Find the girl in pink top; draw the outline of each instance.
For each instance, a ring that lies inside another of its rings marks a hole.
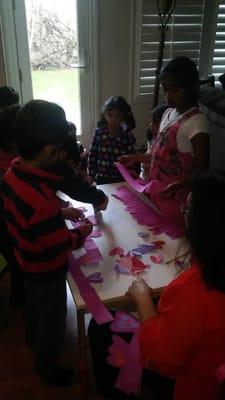
[[[208,169],[209,151],[209,145],[208,130],[205,118],[198,108],[198,85],[199,77],[196,65],[193,61],[186,57],[179,57],[170,61],[167,66],[163,69],[161,76],[161,81],[169,108],[167,108],[162,117],[157,136],[155,140],[150,154],[145,154],[129,155],[121,157],[120,162],[124,163],[127,167],[132,166],[136,162],[150,162],[149,183],[145,190],[146,195],[150,198],[163,214],[176,218],[180,218],[181,206],[185,202],[187,195],[190,181],[195,174]]]

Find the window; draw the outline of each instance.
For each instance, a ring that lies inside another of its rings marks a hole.
[[[168,62],[171,58],[183,55],[190,57],[198,64],[200,53],[202,28],[205,0],[180,0],[176,5],[174,13],[171,18],[168,26],[168,30],[166,37],[163,59],[164,64]],[[141,96],[143,97],[152,95],[154,88],[155,74],[159,45],[160,32],[159,27],[159,17],[157,11],[157,2],[150,0],[142,0],[139,5],[139,22],[141,28],[138,33],[140,38],[138,63],[139,65],[136,78],[136,97]],[[140,6],[142,2],[142,9]],[[225,14],[224,21],[225,23]],[[224,55],[225,58],[225,50]]]
[[[217,12],[216,30],[215,35],[214,50],[213,54],[212,67],[212,73],[215,77],[217,79],[221,74],[225,73],[225,0],[221,1],[219,1]]]

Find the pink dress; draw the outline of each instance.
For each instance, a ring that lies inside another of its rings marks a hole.
[[[188,191],[187,189],[182,189],[178,190],[173,198],[167,199],[163,198],[159,193],[170,184],[179,181],[187,179],[191,176],[193,169],[193,155],[189,152],[182,152],[178,149],[177,142],[177,134],[180,127],[185,121],[200,112],[197,108],[193,108],[183,114],[174,121],[167,125],[165,129],[159,132],[152,149],[152,159],[149,177],[149,183],[146,187],[144,192],[153,202],[163,214],[171,217],[174,219],[181,220],[181,205],[186,202]]]

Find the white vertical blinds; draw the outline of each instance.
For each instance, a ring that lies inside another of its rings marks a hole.
[[[225,0],[221,1],[219,1],[218,8],[217,19],[215,37],[214,50],[213,57],[212,72],[216,79],[222,74],[225,73]]]
[[[177,0],[175,9],[168,26],[164,51],[163,64],[167,63],[171,58],[183,55],[192,58],[198,64],[199,60],[202,26],[205,0]],[[139,81],[139,95],[151,95],[153,92],[159,44],[160,31],[159,28],[159,17],[157,11],[157,0],[142,0],[142,18],[140,56]]]

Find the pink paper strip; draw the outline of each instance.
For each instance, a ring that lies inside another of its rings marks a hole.
[[[93,317],[99,325],[104,323],[113,321],[114,318],[106,308],[98,296],[94,288],[93,289],[85,276],[81,270],[79,265],[71,253],[69,256],[69,269],[70,273],[77,285],[79,289],[81,295],[86,305],[88,310],[93,316]]]
[[[139,192],[144,192],[147,182],[144,181],[140,179],[136,179],[131,176],[129,172],[123,164],[119,163],[115,163],[119,171],[124,178],[133,188]]]
[[[184,226],[177,224],[173,223],[172,221],[156,211],[149,205],[143,202],[135,193],[124,186],[120,186],[117,190],[114,196],[125,204],[127,210],[138,223],[147,226],[152,230],[154,234],[158,234],[165,233],[172,238],[181,238],[184,234]]]

